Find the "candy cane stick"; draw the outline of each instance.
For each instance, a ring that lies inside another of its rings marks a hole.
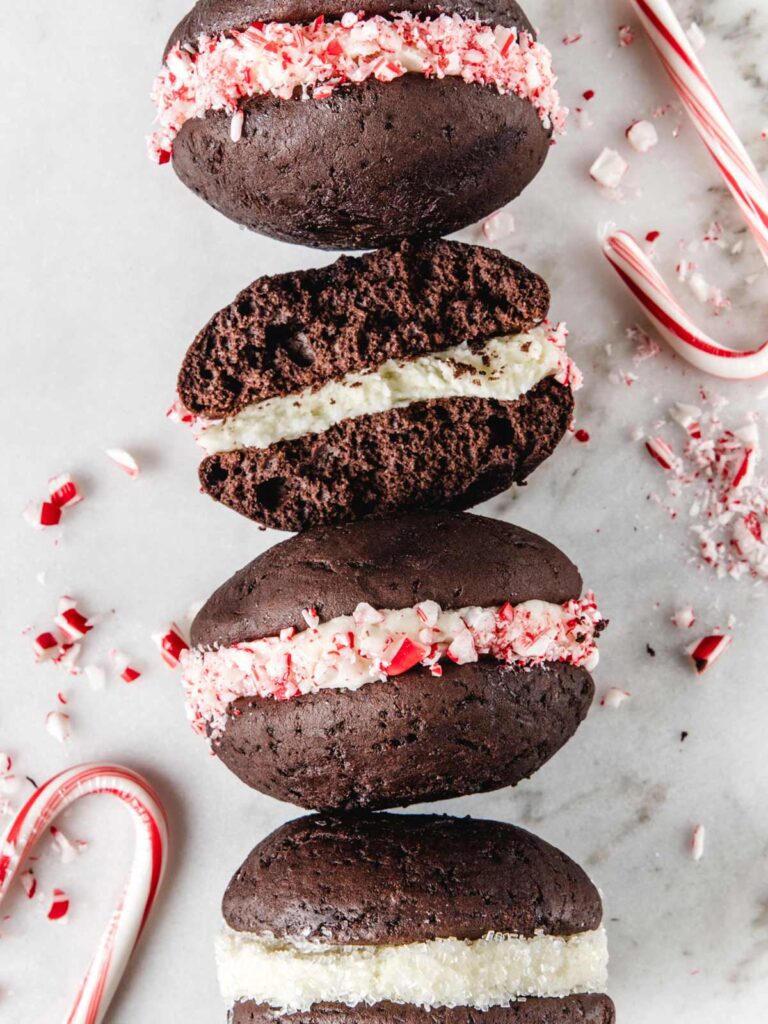
[[[168,841],[166,817],[160,801],[143,779],[132,771],[118,766],[95,764],[68,769],[56,776],[36,791],[16,816],[0,842],[0,903],[6,895],[13,881],[37,842],[47,831],[52,822],[67,808],[82,797],[105,794],[117,797],[132,810],[136,829],[136,847],[128,881],[100,941],[97,951],[81,984],[65,1024],[98,1024],[102,1021],[155,901],[166,865]]]
[[[688,39],[667,0],[631,0],[690,117],[739,206],[764,258],[768,264],[768,192],[748,154],[736,133]],[[604,253],[662,335],[678,354],[703,371],[728,379],[753,379],[768,374],[768,341],[752,351],[739,351],[717,343],[688,317],[645,253],[629,233],[621,231],[610,234],[604,242]]]

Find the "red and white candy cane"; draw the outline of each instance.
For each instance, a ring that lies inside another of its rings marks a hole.
[[[739,206],[764,258],[768,264],[768,191],[738,136],[694,50],[667,0],[631,0],[635,9],[696,128]],[[661,334],[679,355],[701,370],[723,378],[752,379],[768,374],[768,340],[756,349],[740,351],[717,343],[690,319],[636,240],[626,231],[609,234],[604,243],[605,254]]]
[[[57,775],[36,791],[19,812],[7,830],[0,844],[0,903],[6,895],[13,881],[39,839],[47,833],[53,821],[72,804],[83,797],[102,794],[117,797],[131,810],[134,818],[136,838],[134,857],[126,886],[103,934],[95,955],[80,986],[73,1007],[65,1019],[67,1024],[97,1024],[102,1021],[135,946],[142,932],[158,893],[167,861],[168,839],[166,816],[158,797],[141,777],[128,769],[108,764],[93,764],[69,769]]]

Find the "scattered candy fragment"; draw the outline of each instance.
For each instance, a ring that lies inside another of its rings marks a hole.
[[[565,46],[572,45],[580,41],[583,37],[581,33],[566,35],[562,41]]]
[[[241,141],[244,124],[244,112],[241,108],[235,111],[232,117],[230,129],[230,136],[233,143]]]
[[[513,214],[507,208],[496,211],[483,221],[482,228],[483,233],[489,241],[494,242],[501,240],[514,232],[515,228],[515,222]]]
[[[607,690],[600,702],[601,706],[607,707],[613,709],[618,708],[627,700],[631,697],[630,693],[615,687],[612,687]]]
[[[49,494],[51,503],[61,509],[65,509],[82,501],[84,497],[70,474],[62,474],[53,478],[49,482]]]
[[[128,657],[123,652],[116,649],[111,649],[109,653],[115,664],[116,669],[122,681],[129,683],[133,683],[141,676],[141,672],[131,665]]]
[[[116,448],[106,449],[106,455],[120,467],[130,478],[135,479],[138,477],[140,472],[138,464],[131,454],[123,449]]]
[[[99,691],[104,689],[106,682],[106,673],[102,668],[96,665],[90,664],[84,667],[83,671],[93,691]]]
[[[620,47],[626,47],[633,44],[635,40],[633,28],[629,25],[624,24],[619,26],[618,31],[619,43]]]
[[[670,445],[660,437],[651,437],[646,442],[645,446],[650,455],[666,470],[672,470],[679,463]]]
[[[588,102],[592,100],[595,96],[595,91],[592,89],[588,89],[582,94],[584,100]]]
[[[55,657],[58,653],[60,649],[60,644],[56,637],[50,632],[43,632],[36,637],[34,641],[34,647],[35,661],[40,662]]]
[[[41,503],[30,502],[26,507],[23,514],[25,520],[34,528],[41,529],[58,525],[61,520],[61,508],[49,501],[45,501]]]
[[[70,639],[74,641],[81,639],[93,628],[89,621],[77,608],[75,599],[64,595],[59,602],[58,612],[54,619],[55,625]]]
[[[590,435],[588,431],[584,429],[579,429],[575,432],[574,436],[577,441],[581,443],[587,443],[590,439]]]
[[[647,152],[658,144],[659,139],[657,131],[654,125],[650,122],[643,120],[639,120],[630,125],[626,131],[626,137],[634,149],[641,153]]]
[[[51,826],[50,831],[53,841],[53,846],[55,851],[60,858],[62,863],[67,864],[72,862],[77,856],[80,851],[80,847],[69,839],[60,829],[55,826]]]
[[[19,875],[19,880],[28,899],[34,898],[37,890],[37,883],[36,878],[32,869],[27,869]]]
[[[55,921],[64,918],[68,913],[70,904],[67,895],[63,890],[57,888],[53,890],[51,905],[50,905],[47,916],[49,920]]]
[[[680,629],[687,629],[692,627],[695,623],[696,619],[694,610],[691,606],[676,611],[671,620],[674,625]]]
[[[701,675],[707,671],[731,645],[733,637],[726,635],[712,635],[703,638],[689,648],[688,653],[694,664],[697,674]]]
[[[64,743],[69,739],[71,734],[70,725],[70,719],[67,714],[60,712],[51,712],[47,714],[45,722],[46,728],[50,735],[59,742]]]
[[[701,27],[695,21],[690,24],[686,34],[695,52],[701,52],[706,45],[707,39]]]
[[[610,189],[616,189],[621,183],[628,169],[628,165],[618,152],[609,148],[605,148],[590,168],[590,176],[600,185]]]
[[[694,827],[691,838],[691,856],[696,863],[701,860],[703,856],[705,847],[706,831],[705,827],[700,824]]]
[[[158,647],[165,663],[169,668],[174,669],[179,665],[181,654],[189,649],[189,645],[182,635],[181,631],[175,623],[169,623],[164,630],[152,634],[152,638]]]
[[[318,613],[314,608],[302,610],[302,616],[309,629],[316,629],[318,626],[320,621]]]

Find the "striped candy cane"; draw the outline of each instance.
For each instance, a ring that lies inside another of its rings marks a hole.
[[[77,800],[90,795],[107,794],[118,798],[129,807],[134,817],[136,840],[134,858],[126,886],[114,910],[66,1020],[66,1024],[98,1024],[102,1021],[155,901],[162,880],[167,858],[168,840],[166,816],[160,801],[143,779],[128,769],[106,764],[94,764],[69,769],[57,775],[36,791],[13,820],[0,843],[0,903],[4,898],[31,851],[56,818]]]
[[[764,258],[768,264],[768,192],[716,94],[710,81],[667,0],[631,0],[635,9],[695,126],[741,210]],[[752,379],[768,374],[768,341],[752,351],[739,351],[717,343],[689,318],[636,240],[628,232],[619,231],[609,235],[604,242],[604,253],[661,334],[676,352],[700,370],[728,379]]]

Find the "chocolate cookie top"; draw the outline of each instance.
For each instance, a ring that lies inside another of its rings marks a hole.
[[[422,243],[407,242],[355,258],[343,257],[327,267],[259,278],[216,315],[196,338],[186,355],[178,378],[178,391],[184,405],[195,414],[214,419],[229,416],[252,403],[313,388],[349,373],[373,370],[391,358],[411,358],[466,342],[480,344],[497,336],[522,332],[540,323],[548,315],[549,291],[544,281],[521,264],[492,249],[441,240]]]
[[[313,528],[272,547],[241,570],[211,596],[192,623],[192,643],[199,646],[230,645],[277,634],[285,627],[307,628],[301,611],[314,607],[322,621],[352,613],[359,603],[366,602],[378,609],[409,607],[430,599],[447,609],[474,606],[487,607],[536,599],[559,604],[581,595],[582,580],[577,569],[563,553],[545,539],[511,524],[467,513],[439,512]]]
[[[423,16],[435,16],[443,13],[460,15],[466,18],[526,31],[534,36],[534,30],[518,3],[512,0],[402,0],[199,0],[174,30],[169,39],[165,53],[177,43],[194,48],[200,34],[215,36],[229,31],[246,29],[254,21],[275,21],[299,24],[312,22],[317,16],[324,15],[327,20],[337,20],[345,13],[363,11],[367,16],[380,15],[385,16],[406,11]]]
[[[555,935],[570,935],[598,928],[603,915],[599,893],[581,868],[564,854],[532,834],[508,824],[465,818],[377,813],[350,817],[308,816],[286,824],[258,845],[235,874],[224,895],[223,912],[226,922],[237,931],[336,944],[365,945],[396,945],[444,938],[477,939],[492,931],[530,937],[537,931]]]

